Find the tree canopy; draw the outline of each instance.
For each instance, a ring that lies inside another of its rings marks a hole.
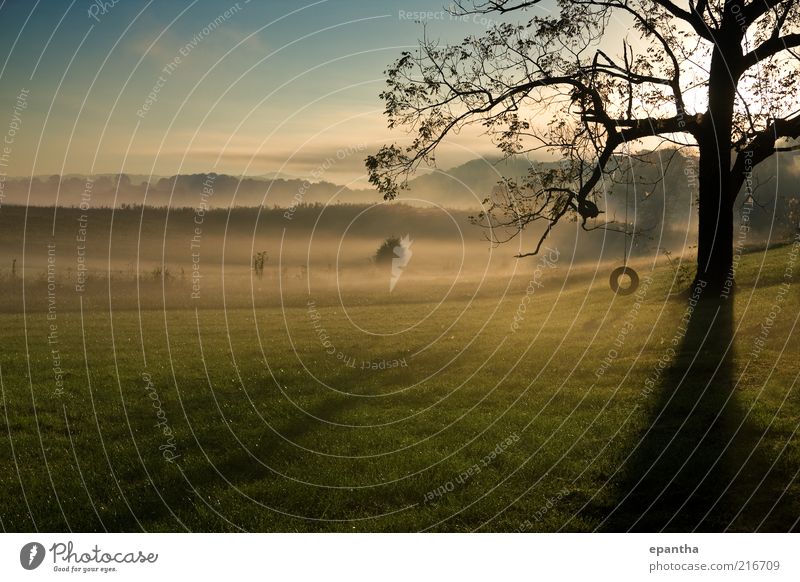
[[[604,225],[601,197],[620,176],[621,157],[644,145],[651,150],[669,145],[672,152],[688,148],[699,149],[701,229],[730,220],[729,211],[755,166],[779,151],[795,148],[793,140],[800,135],[799,71],[800,3],[795,0],[563,0],[541,3],[537,0],[461,0],[450,9],[459,14],[496,14],[500,18],[482,34],[469,36],[457,44],[445,44],[431,38],[426,28],[417,50],[403,52],[387,71],[386,89],[381,93],[389,126],[409,131],[409,143],[387,145],[366,159],[370,180],[386,198],[395,198],[420,165],[435,164],[436,150],[449,135],[477,125],[505,156],[546,152],[561,163],[533,170],[526,180],[506,180],[487,200],[481,218],[487,225],[507,227],[512,235],[539,220],[546,224],[541,238],[530,254],[536,253],[553,226],[566,217],[579,220],[586,229]],[[699,257],[712,261],[713,249],[701,250]],[[728,257],[721,257],[716,269],[728,269]]]

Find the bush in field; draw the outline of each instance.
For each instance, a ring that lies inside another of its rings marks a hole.
[[[172,273],[168,267],[156,266],[151,273],[152,279],[155,281],[162,280],[168,283],[171,282],[174,277]]]
[[[374,264],[381,266],[391,264],[392,259],[397,258],[394,251],[395,247],[400,246],[400,238],[393,236],[391,236],[382,243],[377,250],[373,258]]]
[[[260,251],[253,255],[252,264],[253,271],[254,271],[256,275],[260,280],[263,276],[264,268],[268,260],[268,255],[267,251]]]

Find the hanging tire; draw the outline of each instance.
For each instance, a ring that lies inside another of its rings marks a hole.
[[[613,270],[610,276],[609,283],[612,290],[616,294],[625,296],[634,293],[637,289],[639,285],[639,277],[635,270],[627,266],[622,266]],[[630,279],[630,283],[627,287],[623,287],[620,285],[620,281],[625,275]]]

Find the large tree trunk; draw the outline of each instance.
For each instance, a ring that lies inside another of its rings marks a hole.
[[[699,218],[697,270],[695,284],[703,286],[703,297],[710,299],[728,298],[733,290],[733,207],[736,196],[731,170],[731,142],[735,96],[738,79],[731,76],[731,55],[741,52],[734,39],[723,37],[715,46],[709,73],[709,98],[708,113],[704,117],[698,141],[699,149]]]
[[[720,160],[718,148],[715,144],[711,144],[706,148],[700,147],[699,173],[698,247],[696,283],[703,286],[703,297],[727,298],[733,291],[733,198],[730,194],[729,178],[730,152],[724,152],[725,159]],[[722,167],[723,162],[728,165]]]

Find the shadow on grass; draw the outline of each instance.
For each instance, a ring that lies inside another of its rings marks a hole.
[[[697,304],[670,365],[649,398],[657,400],[648,404],[648,427],[622,469],[612,503],[606,507],[600,529],[611,531],[711,531],[786,531],[796,527],[797,503],[785,490],[793,478],[775,470],[765,454],[763,430],[753,425],[736,395],[739,370],[734,369],[734,330],[733,301],[705,301]]]

